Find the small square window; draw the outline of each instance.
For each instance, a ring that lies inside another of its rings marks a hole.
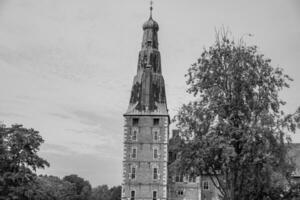
[[[159,118],[154,118],[153,121],[153,125],[155,126],[159,125]]]
[[[196,182],[196,177],[194,176],[188,176],[189,183],[190,182]]]
[[[183,182],[183,175],[181,174],[177,174],[175,177],[175,182]]]
[[[139,118],[133,118],[132,120],[132,124],[133,126],[137,126],[139,123]]]
[[[204,181],[203,184],[203,189],[205,190],[209,190],[209,185],[208,181]]]

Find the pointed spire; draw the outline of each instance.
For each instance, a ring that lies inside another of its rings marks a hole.
[[[160,53],[158,49],[158,36],[159,24],[152,19],[153,2],[150,0],[150,17],[143,25],[143,34],[142,47],[139,53],[138,59],[137,74],[134,79],[129,106],[126,114],[140,113],[147,113],[168,115],[164,80],[162,75],[161,64],[161,60]]]
[[[150,20],[152,18],[152,14],[153,6],[153,1],[151,0],[150,3]]]

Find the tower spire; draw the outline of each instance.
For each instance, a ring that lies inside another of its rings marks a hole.
[[[142,46],[138,58],[137,74],[134,79],[129,106],[126,114],[135,113],[137,112],[142,113],[153,113],[165,115],[168,115],[167,105],[166,100],[165,87],[164,80],[162,74],[160,53],[158,49],[158,34],[159,26],[157,22],[152,19],[153,1],[151,0],[150,3],[150,17],[143,25],[143,32]]]
[[[151,0],[150,3],[150,18],[152,18],[152,14],[153,6],[153,1]]]

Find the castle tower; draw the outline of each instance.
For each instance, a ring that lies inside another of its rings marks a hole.
[[[150,8],[150,18],[143,24],[143,36],[141,48],[138,58],[137,73],[134,78],[128,110],[124,115],[125,120],[124,133],[124,149],[122,195],[122,200],[167,200],[167,178],[168,146],[169,124],[170,122],[167,107],[164,80],[162,75],[160,53],[158,49],[158,39],[157,34],[159,27],[157,23],[152,18],[152,5]]]

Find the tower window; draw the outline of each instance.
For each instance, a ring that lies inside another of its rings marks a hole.
[[[183,175],[181,174],[179,175],[178,173],[175,177],[175,182],[183,182]]]
[[[132,151],[131,157],[134,159],[137,157],[137,149],[138,148],[134,147],[133,146]]]
[[[157,191],[153,191],[153,200],[157,200]]]
[[[133,126],[137,126],[139,123],[139,118],[133,118],[132,120],[132,124]]]
[[[204,181],[203,184],[203,189],[205,190],[209,190],[209,185],[208,181]]]
[[[154,118],[153,121],[153,125],[155,126],[159,125],[159,118]]]
[[[135,191],[133,190],[132,189],[131,194],[130,200],[135,200]]]
[[[137,141],[138,128],[136,127],[134,127],[133,129],[132,127],[131,138],[133,141]]]
[[[154,148],[153,149],[153,157],[154,159],[158,159],[159,155],[158,152],[158,148],[156,147]]]
[[[159,168],[155,167],[153,169],[153,179],[156,180],[158,179],[158,169]]]
[[[130,177],[131,179],[135,179],[136,177],[136,168],[135,167],[131,167],[131,172]]]
[[[153,128],[152,133],[153,131],[153,139],[154,141],[158,141],[159,139],[159,128]]]
[[[183,190],[179,190],[178,189],[177,194],[181,196],[181,194],[182,196],[184,192],[183,191]]]
[[[196,177],[194,176],[190,176],[188,177],[189,181],[190,182],[196,182]]]

